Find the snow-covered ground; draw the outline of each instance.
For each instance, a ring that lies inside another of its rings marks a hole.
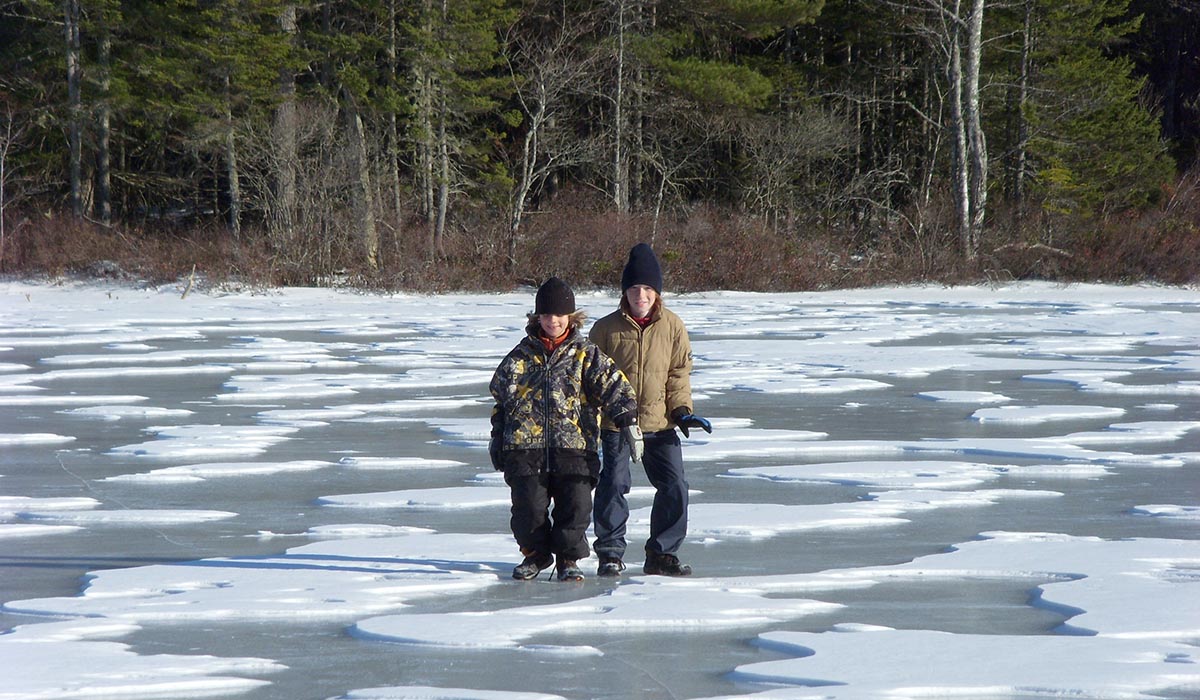
[[[716,293],[668,297],[693,334],[696,412],[712,419],[715,430],[684,441],[693,504],[683,558],[697,569],[688,580],[639,576],[652,492],[636,474],[627,576],[618,581],[514,583],[509,572],[520,557],[507,529],[508,490],[487,463],[488,379],[501,356],[518,340],[533,290],[501,295],[374,295],[307,289],[183,296],[180,289],[0,282],[0,604],[0,700],[55,698],[517,699],[648,698],[1200,697],[1200,291],[1174,288],[1019,284],[993,288],[908,287],[805,294]],[[580,291],[579,303],[596,319],[616,305],[611,293]]]

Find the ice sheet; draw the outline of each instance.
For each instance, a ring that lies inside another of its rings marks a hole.
[[[683,440],[688,469],[712,486],[693,490],[689,546],[708,555],[692,579],[642,577],[635,547],[622,580],[571,589],[547,580],[515,585],[508,572],[521,558],[506,528],[507,489],[486,463],[490,371],[519,335],[532,294],[364,295],[309,289],[180,297],[178,290],[0,282],[0,306],[0,488],[0,538],[13,571],[30,571],[101,543],[117,564],[91,571],[79,595],[5,594],[2,611],[26,622],[0,635],[0,666],[23,671],[0,682],[0,699],[107,695],[170,698],[249,695],[297,700],[296,690],[326,678],[318,671],[191,640],[194,631],[259,621],[285,629],[329,629],[323,644],[388,642],[405,654],[436,648],[449,660],[438,676],[476,684],[370,683],[354,666],[325,697],[514,700],[595,695],[595,684],[511,689],[506,678],[523,663],[577,663],[636,677],[641,654],[658,652],[667,629],[721,651],[699,662],[706,685],[683,691],[662,680],[661,697],[705,697],[715,688],[795,699],[1007,695],[1130,697],[1200,691],[1195,639],[1200,638],[1200,609],[1195,604],[1200,539],[1132,536],[1151,527],[1186,533],[1200,508],[1185,487],[1178,494],[1154,489],[1168,469],[1180,485],[1200,461],[1194,417],[1200,392],[1200,295],[1186,288],[1027,284],[972,288],[914,287],[771,295],[720,292],[669,298],[693,333],[695,409],[712,419],[716,431]],[[1026,607],[1062,618],[1043,634],[946,633],[910,616],[911,630],[837,620],[856,605],[831,599],[893,585],[918,596],[942,583],[1001,581],[1032,590]],[[1050,516],[1079,489],[1113,481],[1130,490],[1089,514],[1110,536],[977,529],[899,564],[873,564],[934,523],[968,522],[993,510]],[[852,544],[856,565],[759,575],[720,575],[723,559],[789,561],[783,541]],[[263,542],[275,549],[259,556],[204,556],[181,551],[144,565],[117,544],[139,538],[200,541],[217,551],[235,541]],[[838,428],[882,406],[896,413],[891,431],[847,438]],[[185,654],[141,653],[123,639],[156,633],[177,638]],[[249,503],[286,491],[273,523],[221,503]],[[630,537],[640,540],[649,529],[649,488],[636,487]],[[579,290],[578,301],[595,316],[615,305],[611,294]],[[728,661],[748,641],[769,652],[771,662]],[[484,673],[454,677],[454,667],[481,667]]]

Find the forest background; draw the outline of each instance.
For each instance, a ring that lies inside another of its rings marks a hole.
[[[506,289],[557,274],[580,286],[613,287],[630,244],[647,240],[659,251],[672,289],[797,290],[919,281],[962,282],[1021,278],[1190,284],[1200,279],[1200,8],[1198,0],[375,0],[0,0],[0,272],[22,275],[77,274],[259,285],[331,285],[432,291]]]

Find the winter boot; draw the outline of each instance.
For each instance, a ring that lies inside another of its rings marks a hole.
[[[690,566],[681,564],[677,556],[673,554],[659,553],[647,550],[643,570],[646,575],[659,575],[680,577],[691,575],[692,571]]]
[[[558,560],[557,575],[559,580],[571,582],[576,581],[581,581],[585,578],[582,571],[574,560],[559,559]]]
[[[608,556],[601,556],[598,568],[597,575],[601,577],[618,577],[622,571],[626,568],[620,557]]]
[[[519,580],[530,580],[535,578],[544,570],[550,567],[554,564],[554,556],[549,554],[543,555],[533,552],[528,552],[522,549],[522,553],[526,555],[523,561],[513,569],[513,578]]]

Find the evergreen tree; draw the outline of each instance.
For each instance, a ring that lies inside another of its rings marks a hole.
[[[49,0],[0,3],[0,13],[5,18],[0,23],[0,96],[4,108],[19,122],[27,125],[23,143],[10,143],[6,156],[9,173],[19,168],[36,184],[33,188],[54,194],[47,197],[49,208],[56,209],[61,205],[59,198],[65,178],[68,146],[64,138],[67,100],[64,35],[62,21],[62,3]]]
[[[140,213],[151,223],[184,215],[225,216],[232,231],[263,221],[283,265],[326,272],[354,263],[381,264],[382,236],[413,213],[428,224],[428,253],[442,255],[447,231],[477,215],[508,220],[510,258],[516,258],[517,229],[544,184],[569,179],[608,196],[615,210],[661,213],[669,204],[694,200],[744,208],[792,231],[814,226],[849,234],[864,245],[905,225],[924,252],[934,250],[926,229],[945,226],[947,204],[956,206],[968,258],[978,243],[988,193],[1007,192],[1016,212],[1038,207],[1080,218],[1148,206],[1175,176],[1168,151],[1186,166],[1196,158],[1197,44],[1200,12],[1185,0],[639,0],[0,0],[0,103],[22,127],[19,140],[5,140],[5,165],[19,169],[26,202],[108,223]]]
[[[277,0],[211,0],[198,5],[199,26],[195,33],[191,64],[202,78],[197,90],[188,97],[198,119],[198,134],[223,156],[230,229],[236,233],[240,232],[244,205],[242,189],[243,166],[239,140],[252,133],[265,131],[258,126],[268,122],[271,109],[278,98],[277,81],[290,49],[277,25],[281,3]],[[259,197],[265,197],[267,192],[257,192]]]
[[[796,25],[812,22],[820,12],[825,0],[662,0],[634,5],[635,17],[627,22],[630,65],[617,77],[631,76],[631,88],[615,98],[615,109],[628,124],[615,124],[613,132],[629,144],[616,143],[636,163],[629,188],[658,211],[667,192],[674,189],[683,197],[732,198],[731,184],[738,180],[738,155],[731,131],[738,119],[769,107],[776,86],[771,76],[788,57],[777,48]]]
[[[380,94],[388,88],[386,56],[391,18],[386,5],[358,0],[321,3],[312,18],[312,26],[305,36],[314,59],[313,68],[318,89],[328,103],[336,106],[341,139],[325,144],[319,169],[338,174],[323,184],[322,195],[347,207],[348,223],[342,222],[342,211],[327,211],[322,216],[322,227],[338,231],[334,237],[339,246],[350,244],[354,259],[365,261],[369,269],[377,269],[380,244],[374,162],[375,136],[381,133],[377,119],[387,96]]]
[[[230,231],[239,233],[248,204],[261,211],[268,193],[255,177],[255,188],[245,188],[248,171],[262,169],[262,164],[247,160],[247,138],[266,131],[271,109],[278,97],[277,79],[291,49],[276,25],[281,3],[276,0],[172,0],[168,2],[127,2],[123,8],[127,30],[121,41],[122,64],[129,66],[128,84],[139,109],[127,115],[129,127],[138,133],[131,141],[143,141],[137,160],[153,174],[162,159],[160,176],[184,178],[199,210],[223,211]],[[219,184],[198,192],[197,187],[208,179]]]
[[[829,0],[814,26],[796,32],[793,62],[802,82],[795,87],[797,107],[809,115],[825,113],[844,130],[846,157],[830,161],[828,173],[815,181],[824,185],[825,191],[812,190],[806,204],[817,215],[838,217],[840,227],[868,238],[900,217],[900,211],[916,209],[913,225],[919,234],[926,226],[919,214],[930,201],[946,170],[941,110],[944,91],[939,89],[946,62],[931,49],[918,26],[918,15],[890,2],[871,0]]]
[[[1131,41],[1120,47],[1122,55],[1128,56],[1135,62],[1137,74],[1146,76],[1154,88],[1155,104],[1160,105],[1163,134],[1169,141],[1172,153],[1182,168],[1190,168],[1200,161],[1200,4],[1192,0],[1131,0],[1129,15],[1142,17],[1138,32],[1131,37]]]
[[[417,181],[430,230],[430,249],[433,254],[441,254],[452,194],[460,192],[503,208],[512,179],[493,149],[510,123],[505,118],[506,104],[511,94],[511,77],[505,72],[499,35],[517,19],[516,10],[505,0],[425,0],[408,23],[408,40],[404,56],[412,71],[412,92],[415,109],[412,135],[417,147]]]
[[[1036,6],[1039,13],[1033,56],[1035,89],[1028,107],[1031,126],[1030,153],[1037,174],[1035,182],[1051,210],[1085,215],[1092,211],[1106,213],[1144,206],[1153,201],[1173,174],[1173,164],[1160,137],[1158,120],[1142,103],[1146,81],[1132,76],[1132,60],[1110,53],[1115,44],[1136,30],[1137,20],[1123,20],[1130,0],[1044,0]]]

